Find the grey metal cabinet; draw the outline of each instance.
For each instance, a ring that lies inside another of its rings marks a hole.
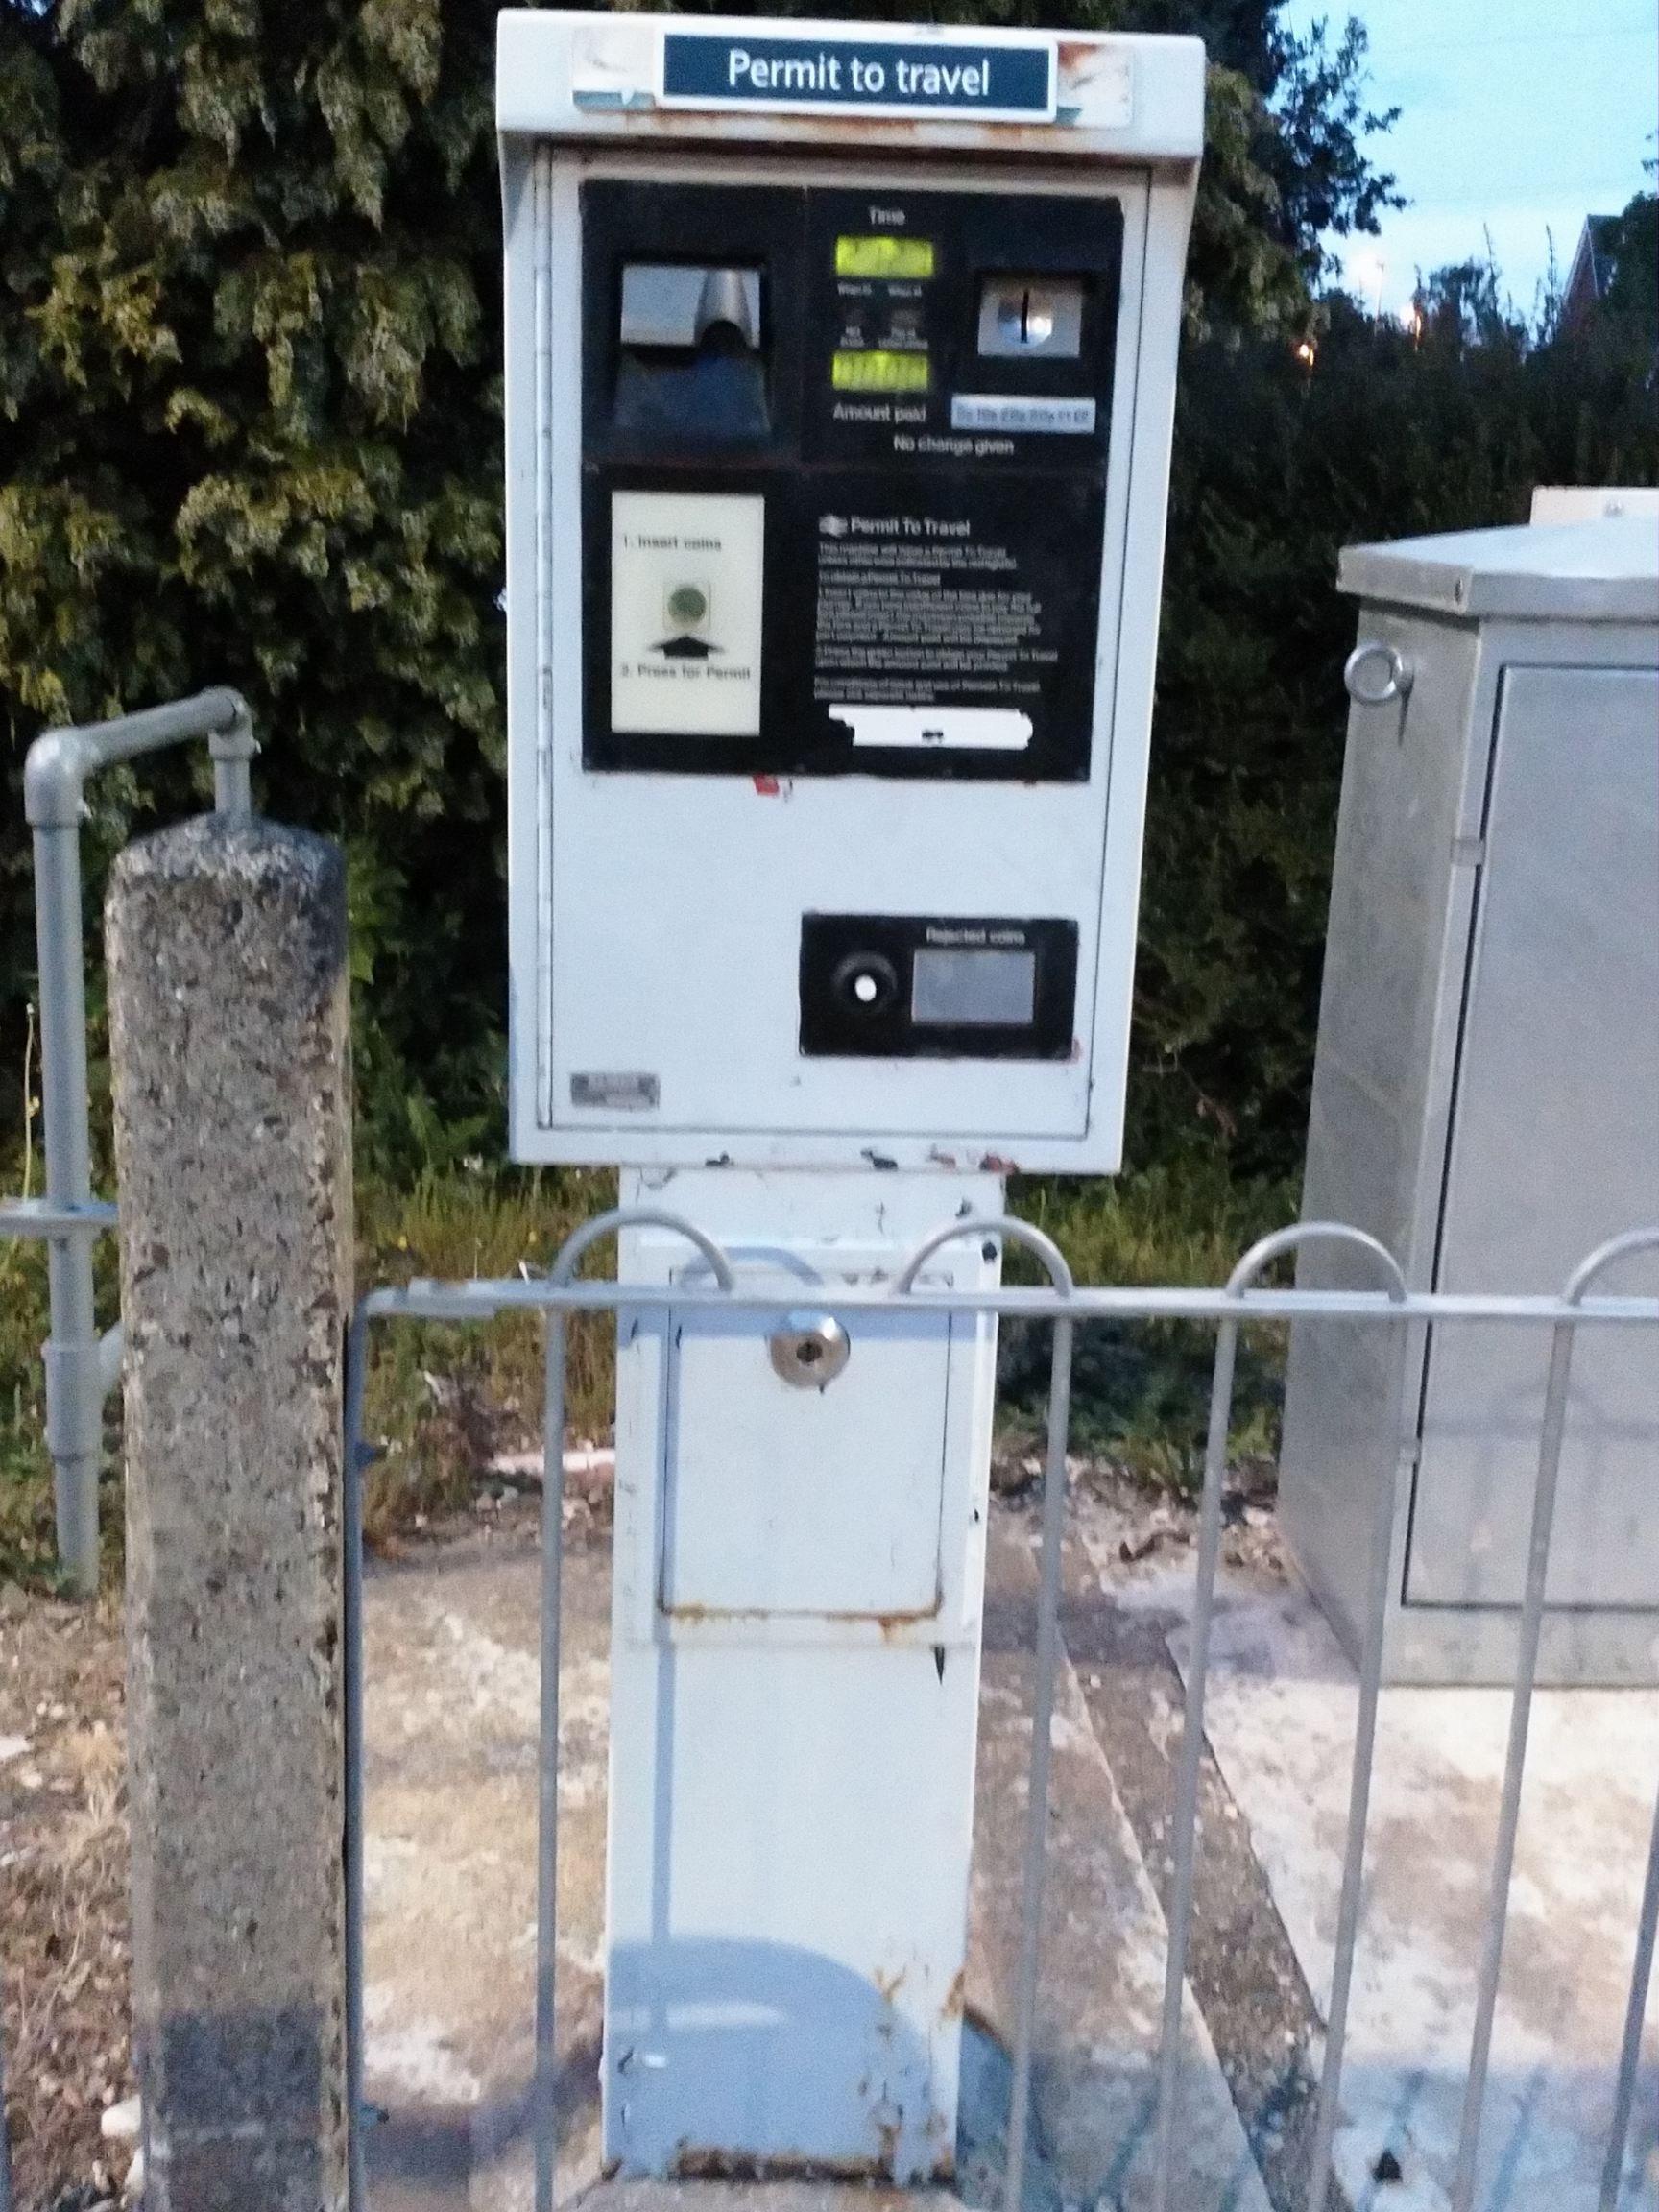
[[[1338,580],[1360,600],[1358,687],[1388,694],[1350,715],[1310,1123],[1303,1214],[1367,1228],[1399,1258],[1413,1289],[1554,1292],[1596,1243],[1659,1218],[1659,522],[1639,518],[1460,534],[1347,551]],[[1294,1555],[1346,1644],[1357,1646],[1376,1483],[1395,1499],[1385,1672],[1394,1680],[1506,1681],[1512,1671],[1549,1348],[1549,1330],[1464,1322],[1405,1332],[1319,1322],[1293,1332],[1281,1465],[1281,1517]],[[1635,1328],[1584,1332],[1575,1350],[1540,1676],[1561,1682],[1659,1682],[1659,1341]],[[1315,1249],[1300,1262],[1303,1284],[1361,1283],[1354,1258]],[[1659,1259],[1631,1259],[1607,1287],[1659,1290]]]

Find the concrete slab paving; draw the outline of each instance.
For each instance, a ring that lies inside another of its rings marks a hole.
[[[525,2111],[532,2010],[538,1567],[531,1520],[517,1529],[439,1545],[370,1575],[366,1611],[368,2093],[383,2116],[370,2137],[373,2212],[527,2212],[532,2199]],[[1055,1723],[1055,1778],[1028,2203],[1038,2212],[1075,2204],[1144,2212],[1165,1935],[1155,1894],[1069,1664]],[[998,1513],[994,1523],[973,1902],[959,2190],[969,2203],[992,2203],[1000,2194],[1008,2101],[1007,2057],[1025,1817],[1035,1575],[1026,1521]],[[590,1538],[567,1551],[564,1667],[564,1807],[561,1837],[562,2200],[599,2179],[597,2082],[604,1850],[609,1550]],[[1180,2212],[1271,2212],[1202,2022],[1190,2007]],[[713,2204],[719,2191],[702,2183],[637,2196],[608,2183],[598,2198],[611,2212],[650,2212],[661,2201]],[[811,2212],[846,2192],[788,2190],[770,2212]],[[769,2191],[743,2189],[749,2212]]]
[[[1035,2133],[1046,2173],[1033,2176],[1058,2202],[1141,2212],[1152,2202],[1151,2162],[1166,1934],[1158,1897],[1094,1729],[1076,1670],[1063,1655],[1052,1737],[1054,1761],[1033,2080]],[[970,1996],[1004,2046],[1011,2039],[1021,1878],[1025,1831],[1038,1538],[1034,1519],[999,1511],[992,1522],[971,1924]],[[1184,2028],[1186,2056],[1174,2200],[1186,2212],[1271,2212],[1205,2024],[1190,1999]]]
[[[1171,1870],[1170,1830],[1181,1740],[1184,1686],[1168,1648],[1168,1632],[1187,1617],[1192,1577],[1189,1516],[1132,1485],[1093,1479],[1075,1488],[1067,1528],[1061,1619],[1065,1645],[1086,1698],[1092,1726],[1161,1899],[1166,1898]],[[1317,2066],[1323,2050],[1323,2027],[1240,1815],[1207,1745],[1200,1768],[1198,1815],[1203,1846],[1196,1860],[1188,1977],[1275,2212],[1307,2212]],[[1274,1545],[1251,1529],[1230,1537],[1228,1549],[1261,1588],[1272,1590],[1284,1581]]]
[[[529,2212],[524,2107],[530,2041],[537,1602],[532,1510],[498,1534],[445,1543],[373,1575],[369,1601],[369,2084],[388,2115],[375,2136],[373,2212]],[[1181,2212],[1302,2212],[1308,2087],[1328,1991],[1356,1693],[1352,1672],[1305,1595],[1267,1573],[1225,1575],[1210,1707],[1193,1977],[1208,2017],[1189,2007]],[[1122,1514],[1079,1496],[1069,1527],[1065,1630],[1028,2200],[1033,2212],[1142,2212],[1164,1936],[1156,1894],[1166,1872],[1168,1792],[1191,1564],[1180,1527],[1148,1558]],[[1643,1862],[1659,1769],[1659,1694],[1552,1692],[1539,1697],[1478,2212],[1594,2212]],[[1368,1889],[1337,2170],[1353,2212],[1445,2212],[1508,1707],[1506,1693],[1402,1690],[1385,1693]],[[974,2207],[998,2200],[1001,2184],[1034,1623],[1034,1516],[1001,1503],[993,1521],[957,2198]],[[722,2185],[598,2183],[597,2095],[607,1715],[609,1547],[589,1535],[567,1551],[560,2045],[565,2070],[561,2188],[610,2212],[728,2212]],[[1651,2028],[1620,2212],[1659,2212],[1659,2050]],[[742,2212],[822,2212],[893,2192],[791,2185],[742,2187]],[[1376,2177],[1384,2151],[1400,2160],[1400,2180]],[[1236,2106],[1269,2184],[1263,2193]]]
[[[533,2059],[536,1762],[539,1711],[539,1567],[532,1522],[512,1537],[485,1534],[433,1547],[370,1575],[366,1603],[365,2092],[379,2117],[369,2137],[373,2212],[512,2212],[530,2201],[527,2094]],[[608,1692],[609,1551],[576,1547],[566,1555],[563,1669],[559,2032],[565,2122],[562,2195],[596,2177]]]
[[[1596,2212],[1659,1767],[1659,1694],[1631,1691],[1540,1692],[1535,1706],[1477,2197],[1481,2212]],[[1368,2212],[1445,2212],[1454,2164],[1510,1704],[1507,1691],[1397,1688],[1382,1693],[1364,1914],[1353,2001],[1337,2171],[1353,2203]],[[1310,1598],[1295,1585],[1273,1593],[1233,1588],[1216,1622],[1207,1731],[1223,1777],[1250,1825],[1251,1840],[1322,2015],[1328,2003],[1357,1699],[1356,1677]],[[1659,2208],[1659,2005],[1651,2008],[1621,2212]],[[1392,2152],[1403,2177],[1378,2182],[1378,2160]]]

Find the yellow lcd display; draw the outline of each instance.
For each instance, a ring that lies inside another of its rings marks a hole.
[[[935,273],[935,249],[932,240],[885,234],[866,236],[848,235],[837,238],[835,246],[835,271],[839,276],[888,279],[929,279]]]
[[[874,349],[870,350],[837,350],[832,357],[831,387],[842,392],[926,393],[929,388],[929,361],[924,353]]]

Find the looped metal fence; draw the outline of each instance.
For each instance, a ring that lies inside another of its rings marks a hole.
[[[1006,2212],[1022,2212],[1038,1983],[1056,1674],[1074,1331],[1100,1320],[1211,1322],[1217,1331],[1199,1523],[1191,1649],[1177,1774],[1153,2182],[1157,2212],[1171,2212],[1182,2079],[1181,2018],[1191,1922],[1205,1696],[1220,1550],[1223,1484],[1239,1332],[1253,1324],[1316,1318],[1407,1325],[1479,1320],[1551,1325],[1554,1332],[1541,1432],[1510,1733],[1477,1995],[1453,2212],[1471,2212],[1574,1346],[1582,1326],[1659,1325],[1659,1297],[1591,1295],[1595,1283],[1622,1259],[1659,1248],[1659,1225],[1611,1239],[1586,1258],[1558,1297],[1410,1292],[1393,1257],[1372,1237],[1340,1223],[1308,1222],[1265,1238],[1243,1256],[1223,1288],[1077,1286],[1059,1248],[1030,1225],[1002,1216],[954,1221],[922,1244],[888,1287],[825,1289],[826,1302],[854,1334],[859,1313],[903,1302],[925,1311],[1010,1316],[1052,1325],[1041,1518],[1040,1589],[1005,2195]],[[799,1288],[740,1286],[728,1256],[690,1222],[662,1209],[622,1209],[589,1222],[568,1240],[544,1279],[452,1283],[422,1281],[369,1292],[355,1313],[349,1357],[347,1485],[348,1997],[353,2117],[362,2114],[363,1991],[362,1474],[370,1458],[361,1436],[371,1325],[380,1320],[481,1321],[516,1310],[545,1316],[535,2080],[532,2097],[537,2212],[553,2212],[557,2134],[554,2056],[562,1494],[566,1317],[572,1312],[712,1306],[778,1317],[799,1298]],[[1332,1996],[1307,2188],[1308,2212],[1326,2212],[1361,1904],[1388,1585],[1392,1485],[1379,1479]],[[1659,1914],[1659,1809],[1656,1805],[1599,2212],[1616,2212]],[[576,1281],[580,1258],[610,1234],[645,1225],[682,1236],[707,1263],[712,1285]],[[954,1238],[993,1238],[1024,1245],[1048,1274],[1047,1286],[962,1291],[919,1285],[926,1260]],[[1312,1242],[1342,1245],[1380,1279],[1376,1290],[1262,1288],[1262,1277],[1274,1262]],[[352,2212],[367,2212],[362,2124],[352,2137]],[[1406,1449],[1408,1415],[1402,1396],[1399,1435]]]
[[[1320,1318],[1407,1325],[1478,1320],[1551,1325],[1553,1335],[1542,1421],[1509,1731],[1451,2212],[1472,2212],[1575,1344],[1583,1326],[1659,1325],[1659,1297],[1591,1295],[1607,1269],[1659,1247],[1659,1226],[1631,1231],[1590,1253],[1558,1297],[1410,1293],[1392,1256],[1375,1239],[1343,1224],[1310,1223],[1277,1232],[1245,1254],[1222,1289],[1078,1286],[1053,1242],[1023,1222],[991,1217],[954,1221],[916,1250],[890,1286],[827,1292],[844,1322],[902,1300],[923,1311],[998,1314],[1052,1324],[1041,1525],[1040,1592],[1005,2192],[1005,2212],[1022,2212],[1040,1955],[1074,1336],[1078,1327],[1104,1320],[1211,1322],[1217,1330],[1199,1523],[1190,1659],[1177,1774],[1153,2183],[1157,2212],[1170,2212],[1182,2080],[1181,2015],[1190,1934],[1205,1696],[1220,1550],[1222,1494],[1239,1332],[1254,1323]],[[720,1246],[677,1214],[653,1208],[614,1210],[575,1232],[544,1279],[411,1284],[369,1292],[352,1318],[347,1374],[345,1510],[347,1999],[351,2212],[368,2212],[363,2115],[363,1473],[374,1456],[362,1438],[372,1324],[398,1317],[467,1323],[519,1310],[541,1312],[545,1326],[535,2071],[531,2104],[538,2212],[554,2212],[557,2133],[554,2058],[563,1467],[566,1322],[570,1312],[713,1306],[775,1317],[789,1309],[799,1287],[743,1286]],[[1387,1592],[1392,1485],[1379,1479],[1333,1985],[1306,2200],[1309,2212],[1326,2212],[1361,1902]],[[1655,1804],[1598,2211],[1617,2212],[1659,1924],[1659,1801]],[[711,1285],[576,1281],[580,1259],[608,1236],[639,1226],[681,1235],[707,1264]],[[959,1291],[919,1285],[925,1261],[958,1237],[1022,1244],[1048,1273],[1047,1286]],[[1313,1241],[1343,1245],[1380,1276],[1379,1290],[1283,1290],[1259,1286],[1272,1262]],[[0,2128],[0,2212],[11,2212],[11,2173]]]

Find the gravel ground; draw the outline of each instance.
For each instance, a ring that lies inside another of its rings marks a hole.
[[[11,1585],[0,1588],[0,1941],[8,2120],[12,2136],[17,2212],[84,2212],[118,2200],[132,2148],[103,2136],[104,2111],[131,2096],[126,1819],[124,1799],[123,1660],[118,1614],[111,1600],[89,1611],[31,1597]]]
[[[129,1960],[121,1633],[115,1599],[89,1613],[0,1586],[0,1946],[8,2116],[13,2147],[16,2212],[87,2212],[119,2204],[132,2149],[104,2135],[104,2111],[132,2095],[128,2020]],[[1063,1631],[1125,1807],[1154,1878],[1163,1881],[1181,1686],[1165,1640],[1184,1610],[1160,1593],[1191,1563],[1192,1512],[1107,1463],[1072,1461]],[[1208,1758],[1190,1977],[1276,2208],[1299,2210],[1317,2020],[1238,1814]],[[469,1512],[420,1524],[385,1549],[408,1556],[467,1533],[516,1535],[540,1515],[539,1481],[527,1454],[481,1475]],[[1230,1574],[1270,1581],[1284,1577],[1264,1470],[1243,1468],[1229,1498],[1225,1556]],[[566,1484],[565,1524],[571,1538],[603,1534],[611,1520],[608,1466],[574,1471]],[[992,1479],[1000,1511],[1034,1514],[1042,1461],[1017,1439],[998,1451]]]

